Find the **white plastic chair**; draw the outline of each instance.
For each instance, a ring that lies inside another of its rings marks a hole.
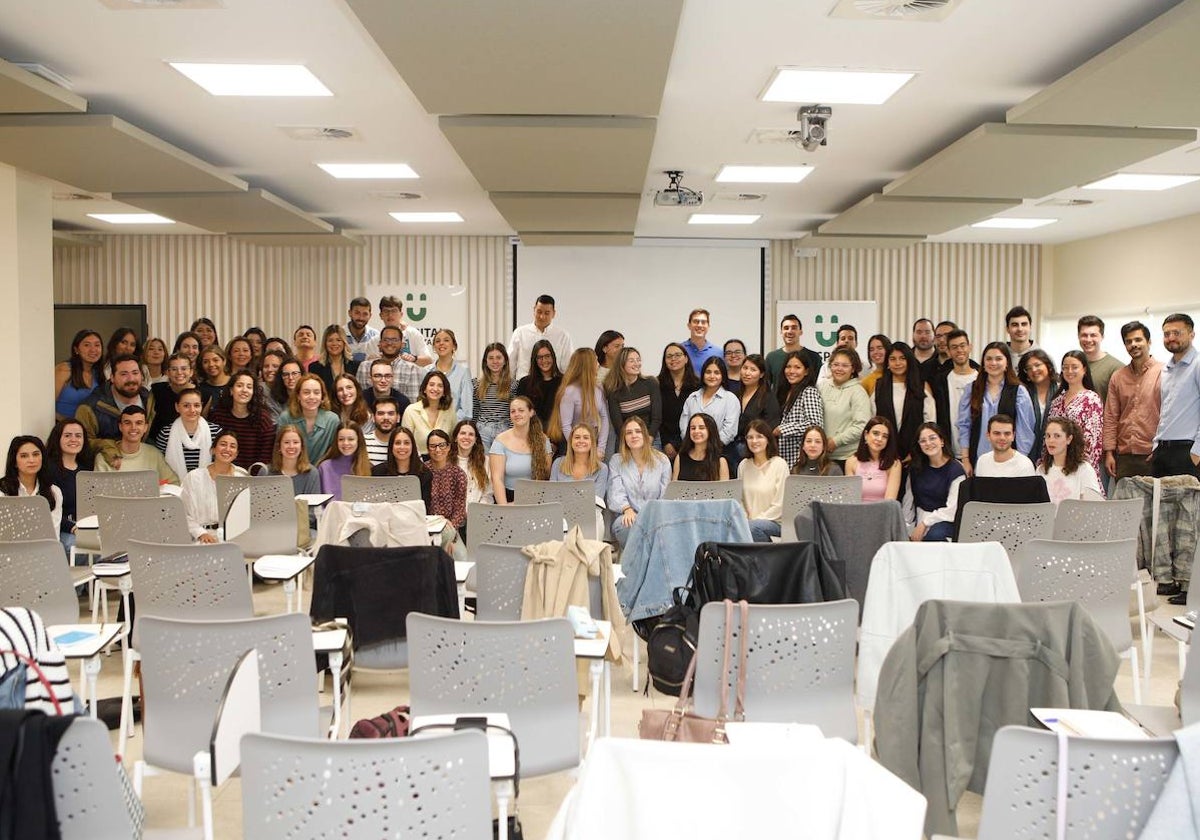
[[[709,500],[730,499],[742,502],[742,482],[739,478],[722,481],[689,481],[673,480],[668,483],[663,496],[663,500]]]
[[[810,503],[815,499],[835,503],[862,503],[862,476],[827,476],[789,475],[785,480],[783,507],[781,542],[793,542],[799,539],[795,523],[796,517],[810,512]]]
[[[341,478],[341,499],[346,502],[391,503],[422,500],[419,477],[410,475],[398,476],[356,476],[348,475]]]
[[[1002,543],[1011,560],[1024,542],[1031,539],[1050,539],[1053,533],[1055,514],[1054,503],[1006,504],[971,501],[965,505],[957,541],[961,543],[996,542]]]
[[[596,483],[589,479],[578,481],[540,481],[529,479],[518,479],[515,483],[515,503],[519,505],[558,503],[562,505],[567,527],[579,526],[585,538],[598,539],[597,528]]]

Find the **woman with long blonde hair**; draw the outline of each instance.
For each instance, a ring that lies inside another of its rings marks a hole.
[[[525,396],[512,397],[510,405],[511,428],[499,434],[493,442],[489,451],[490,473],[496,504],[512,504],[516,480],[523,478],[546,480],[550,477],[552,447],[537,417],[533,403]]]
[[[599,454],[603,457],[610,431],[610,422],[607,404],[602,388],[597,379],[597,366],[594,352],[583,347],[572,354],[561,384],[555,406],[550,421],[549,435],[557,443],[565,443],[573,427],[578,424],[589,425],[595,433]]]

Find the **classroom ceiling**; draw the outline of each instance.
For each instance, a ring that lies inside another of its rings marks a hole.
[[[1083,191],[1081,185],[1116,172],[1200,175],[1200,96],[1200,0],[922,0],[604,0],[438,0],[59,0],[0,4],[0,160],[54,181],[56,229],[79,234],[125,232],[228,233],[252,242],[354,245],[361,234],[520,235],[526,244],[629,244],[635,237],[795,239],[809,234],[819,247],[896,247],[920,241],[1057,243],[1200,212],[1200,181],[1161,192]],[[777,67],[914,72],[913,78],[882,105],[832,104],[828,145],[808,153],[788,138],[803,103],[764,102],[760,98]],[[209,94],[167,63],[304,64],[333,94],[320,97],[218,97]],[[726,165],[814,166],[797,184],[717,183],[717,171]],[[407,163],[421,177],[401,180],[335,180],[318,163]],[[700,208],[654,206],[653,194],[666,185],[665,170],[683,170],[683,186],[705,194]],[[1034,230],[985,230],[964,226],[992,215],[1058,220]],[[113,227],[88,213],[157,212],[177,224]],[[692,213],[760,215],[752,225],[688,225]],[[462,223],[400,223],[390,212],[460,213]],[[933,6],[928,17],[903,13]]]

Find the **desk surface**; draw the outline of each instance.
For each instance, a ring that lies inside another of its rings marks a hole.
[[[504,732],[489,728],[485,733],[488,740],[489,774],[492,779],[510,779],[516,774],[512,739]],[[486,717],[489,725],[512,729],[507,713],[465,712],[461,713],[413,716],[409,725],[410,734],[422,727],[437,725],[453,725],[459,717]],[[414,737],[434,737],[454,731],[452,728],[446,729],[438,729],[417,733]]]
[[[123,623],[87,624],[74,624],[52,625],[47,628],[48,634],[66,658],[89,658],[96,655],[117,638],[123,630]],[[80,632],[87,635],[71,643],[62,643],[58,639]]]
[[[612,631],[612,625],[610,621],[595,619],[596,624],[600,631],[599,635],[594,639],[586,639],[576,638],[574,642],[575,654],[576,658],[597,659],[603,659],[608,651],[610,638]]]

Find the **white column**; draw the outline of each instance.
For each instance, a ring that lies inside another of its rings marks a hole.
[[[20,434],[35,434],[44,439],[54,422],[53,397],[54,336],[52,250],[52,197],[50,183],[0,164],[0,343],[5,361],[0,365],[0,449],[6,454],[11,437]]]

